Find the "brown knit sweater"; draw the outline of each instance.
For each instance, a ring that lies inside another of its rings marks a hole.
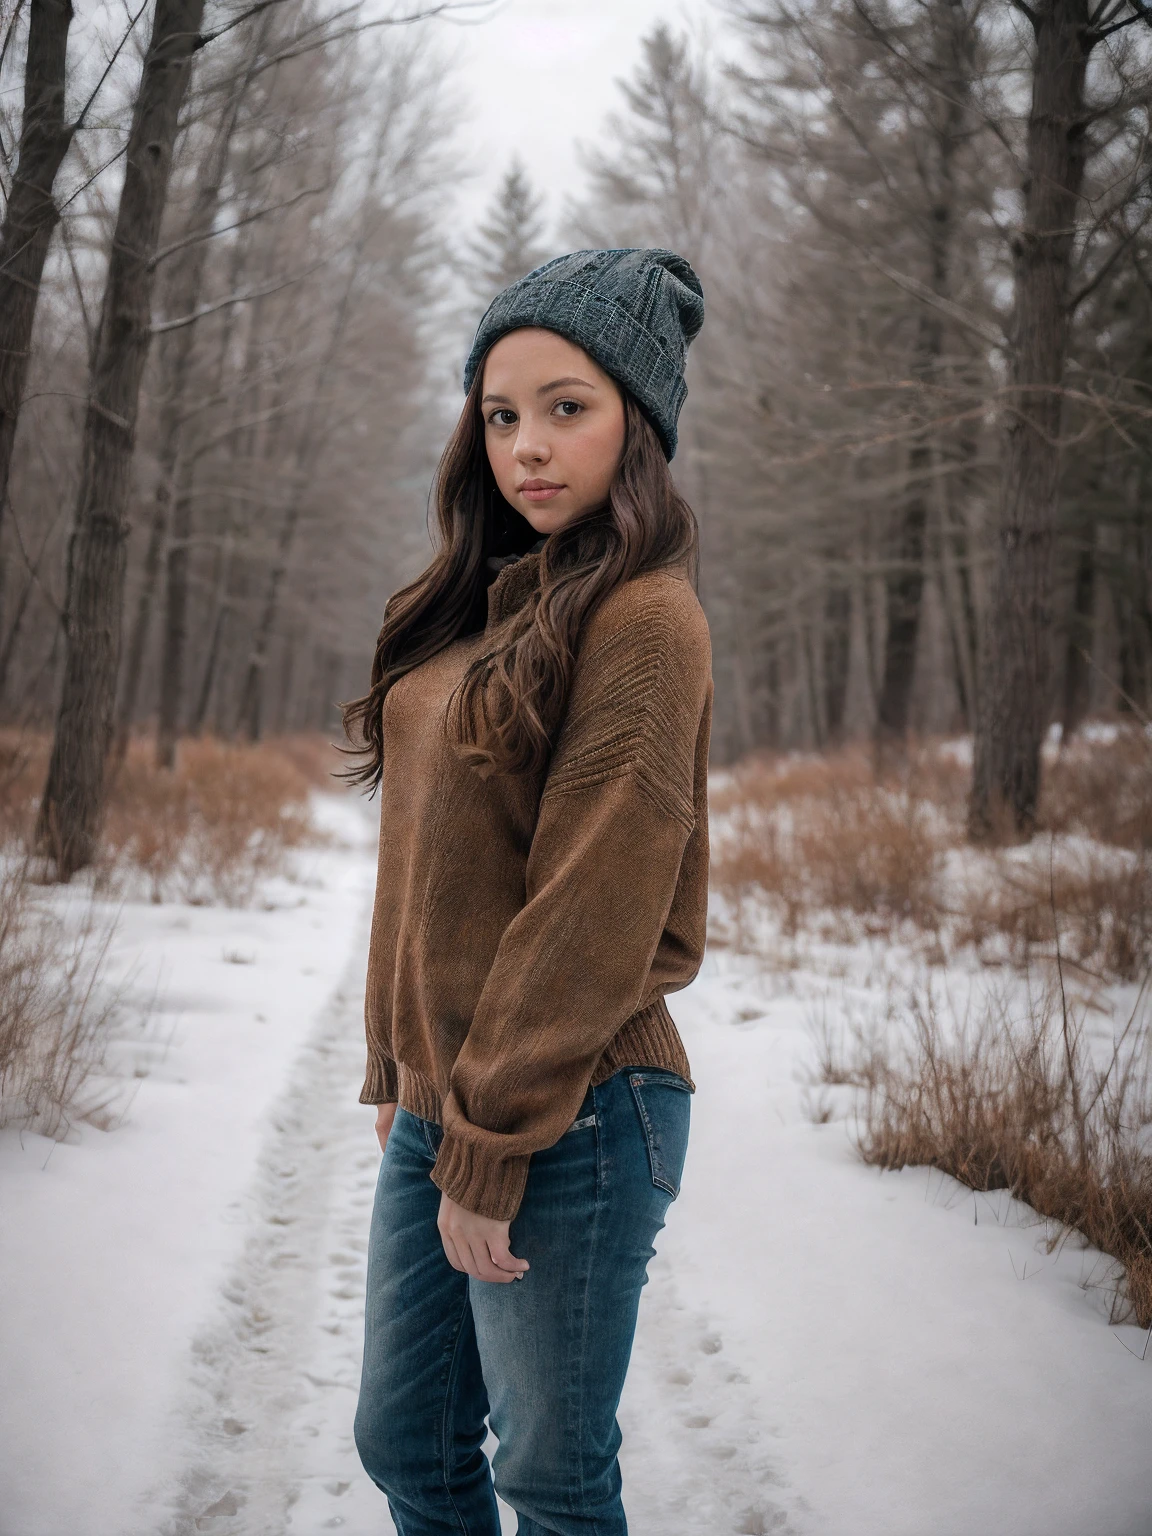
[[[361,1103],[393,1102],[444,1127],[432,1178],[459,1205],[492,1218],[511,1219],[519,1208],[531,1153],[553,1145],[573,1121],[588,1087],[626,1065],[658,1066],[689,1076],[689,1063],[662,995],[687,985],[700,967],[705,941],[708,851],[706,773],[712,693],[708,626],[692,588],[680,571],[650,572],[616,588],[589,620],[582,635],[565,718],[546,774],[481,776],[461,760],[443,730],[445,705],[468,664],[497,626],[525,602],[538,580],[540,555],[531,552],[503,569],[489,588],[487,626],[414,669],[391,688],[384,705],[380,846],[366,989],[367,1072]]]

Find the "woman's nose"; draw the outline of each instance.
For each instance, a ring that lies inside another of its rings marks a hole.
[[[536,464],[546,462],[550,457],[550,450],[539,434],[522,428],[517,437],[513,455],[520,462],[526,464],[531,463]]]

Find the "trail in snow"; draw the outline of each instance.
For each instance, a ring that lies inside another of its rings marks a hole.
[[[352,1420],[359,1375],[368,1222],[379,1159],[368,1109],[356,1102],[362,1070],[361,956],[358,952],[293,1070],[287,1089],[274,1109],[247,1215],[251,1234],[222,1291],[218,1319],[194,1341],[194,1389],[177,1411],[173,1429],[190,1449],[174,1507],[160,1527],[165,1536],[207,1531],[225,1536],[270,1536],[287,1531],[360,1530],[378,1532],[391,1528],[383,1500],[361,1471],[352,1438]]]
[[[637,1536],[1152,1536],[1152,1479],[1146,1454],[1152,1372],[1137,1330],[1108,1328],[1097,1291],[1101,1257],[1070,1244],[1051,1255],[1028,1211],[919,1170],[880,1175],[856,1161],[844,1119],[814,1125],[802,1109],[811,1016],[886,1004],[884,974],[900,956],[876,950],[803,955],[785,970],[713,949],[696,983],[672,999],[698,1085],[683,1188],[658,1239],[621,1412],[626,1508]],[[368,1224],[379,1161],[370,1109],[356,1102],[363,1067],[362,984],[373,871],[370,826],[355,805],[331,798],[326,813],[344,845],[316,853],[265,910],[242,913],[143,907],[128,912],[120,947],[126,963],[145,951],[168,969],[164,1054],[149,1065],[126,1127],[59,1146],[0,1134],[2,1339],[0,1536],[388,1536],[387,1503],[361,1470],[351,1434],[359,1376]]]
[[[661,1253],[653,1260],[620,1418],[625,1439],[622,1457],[629,1522],[633,1536],[666,1536],[673,1531],[699,1536],[722,1532],[745,1536],[795,1532],[803,1529],[804,1500],[793,1497],[756,1389],[709,1311],[693,1311],[681,1298],[672,1264]]]
[[[351,1434],[359,1378],[368,1224],[379,1161],[368,1109],[355,1102],[362,1071],[362,964],[355,960],[295,1066],[287,1089],[275,1108],[246,1215],[251,1234],[221,1293],[219,1317],[193,1344],[194,1382],[171,1427],[190,1452],[173,1504],[171,1490],[156,1489],[157,1504],[168,1505],[160,1536],[271,1536],[339,1530],[346,1536],[378,1536],[392,1529],[384,1498],[362,1472]],[[633,1536],[711,1536],[720,1530],[753,1535],[791,1529],[779,1500],[781,1477],[759,1426],[759,1403],[748,1376],[726,1350],[721,1330],[681,1301],[669,1263],[657,1255],[643,1299],[636,1350],[621,1416],[626,1438],[624,1460]],[[505,1530],[515,1531],[515,1517],[503,1510]]]

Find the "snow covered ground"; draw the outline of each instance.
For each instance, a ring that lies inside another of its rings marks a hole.
[[[142,1003],[159,990],[149,1021],[120,1047],[140,1082],[125,1125],[55,1146],[41,1137],[0,1132],[0,1536],[382,1535],[391,1529],[383,1500],[361,1472],[350,1435],[358,1376],[366,1231],[378,1160],[369,1110],[356,1102],[362,1066],[361,989],[373,872],[373,828],[361,802],[324,796],[321,814],[342,845],[300,853],[296,879],[271,882],[265,906],[246,912],[130,904],[121,915],[114,960]],[[652,1268],[622,1414],[626,1492],[632,1536],[715,1536],[783,1531],[814,1536],[1150,1536],[1152,1472],[1147,1454],[1152,1358],[1136,1329],[1107,1326],[1099,1256],[1068,1245],[1051,1257],[1030,1215],[922,1170],[882,1175],[855,1160],[844,1119],[812,1123],[803,1090],[814,1011],[841,1008],[848,980],[816,959],[785,971],[717,948],[693,987],[672,1000],[698,1080],[688,1167]]]

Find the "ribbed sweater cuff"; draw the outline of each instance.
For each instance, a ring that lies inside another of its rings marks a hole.
[[[527,1179],[530,1157],[526,1155],[497,1159],[480,1148],[463,1140],[450,1132],[445,1132],[431,1175],[432,1180],[443,1193],[465,1209],[494,1220],[511,1221],[519,1209]]]
[[[359,1098],[361,1104],[393,1103],[398,1101],[398,1088],[396,1063],[389,1058],[369,1055],[365,1079]]]

